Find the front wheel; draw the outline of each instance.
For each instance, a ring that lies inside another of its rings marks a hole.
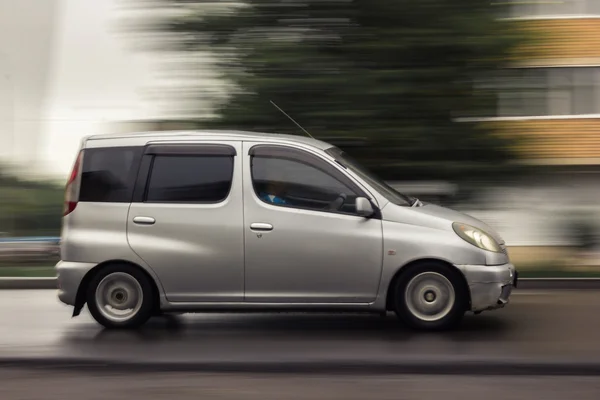
[[[394,293],[395,310],[399,318],[412,328],[423,330],[442,330],[452,328],[459,324],[468,307],[468,290],[459,272],[442,265],[428,264],[413,267],[401,275],[397,282]]]
[[[155,312],[152,284],[147,276],[141,270],[129,265],[112,265],[100,270],[92,279],[88,287],[87,296],[88,309],[96,321],[107,328],[135,328],[144,324]]]

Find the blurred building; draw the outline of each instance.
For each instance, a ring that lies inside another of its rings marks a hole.
[[[480,120],[495,126],[500,134],[514,138],[521,162],[538,166],[538,173],[525,181],[516,176],[511,185],[486,192],[474,208],[473,214],[487,220],[506,236],[508,244],[515,246],[567,246],[578,245],[575,224],[592,224],[598,231],[600,218],[598,203],[600,196],[600,0],[506,0],[497,2],[510,3],[509,14],[502,17],[517,20],[533,41],[519,52],[514,66],[500,82],[502,90],[497,103],[497,116]]]
[[[535,163],[547,165],[599,165],[600,158],[600,0],[511,0],[512,4],[510,18],[519,19],[524,29],[530,34],[535,43],[523,50],[522,57],[508,79],[503,82],[503,93],[499,100],[496,120],[503,122],[502,127],[509,132],[514,132],[526,138],[520,147],[523,157]]]

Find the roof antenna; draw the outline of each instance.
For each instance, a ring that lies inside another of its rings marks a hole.
[[[314,139],[314,137],[298,123],[290,116],[283,110],[278,106],[271,100],[270,99],[271,104],[275,107],[281,112],[288,118],[303,131],[309,136],[309,137]]]

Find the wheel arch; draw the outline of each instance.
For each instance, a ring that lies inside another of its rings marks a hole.
[[[72,317],[78,316],[86,302],[86,294],[90,283],[93,277],[100,271],[106,267],[112,265],[127,265],[135,268],[147,276],[152,285],[154,303],[157,308],[160,306],[160,293],[158,285],[156,281],[150,273],[141,266],[133,262],[129,261],[116,259],[117,260],[108,260],[100,263],[86,273],[82,279],[77,291]]]
[[[423,264],[436,264],[444,267],[456,273],[461,279],[466,289],[466,294],[469,307],[471,303],[471,297],[468,283],[464,275],[461,270],[452,264],[445,260],[434,258],[421,258],[409,262],[398,268],[394,274],[387,287],[386,298],[386,310],[391,311],[394,309],[393,305],[396,287],[396,284],[402,275],[411,270],[418,267]]]

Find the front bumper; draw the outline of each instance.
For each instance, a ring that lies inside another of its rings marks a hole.
[[[469,287],[471,300],[471,311],[478,312],[505,307],[508,302],[513,289],[517,283],[518,275],[515,267],[511,264],[505,264],[496,266],[476,265],[457,265],[456,267],[461,270],[465,277]]]

